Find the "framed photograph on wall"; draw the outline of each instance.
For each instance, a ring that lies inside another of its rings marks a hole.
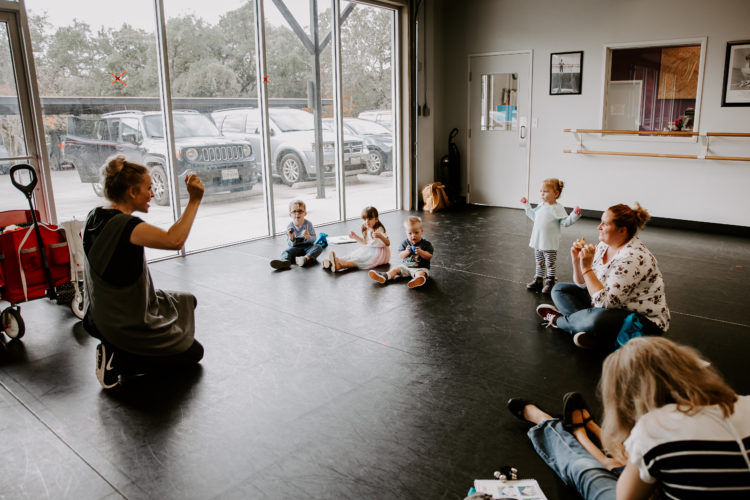
[[[572,95],[581,94],[582,84],[583,50],[574,52],[551,53],[550,74],[550,95]]]
[[[724,75],[724,81],[722,93],[722,107],[733,106],[750,106],[750,40],[728,42],[727,46]]]

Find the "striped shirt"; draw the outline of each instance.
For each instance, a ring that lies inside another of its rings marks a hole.
[[[641,479],[648,483],[660,482],[663,498],[680,499],[750,499],[750,457],[744,457],[738,439],[743,443],[746,455],[750,447],[750,396],[740,396],[729,419],[725,420],[718,406],[705,407],[692,416],[678,411],[673,403],[648,413],[639,419],[625,443],[630,462],[638,468]]]

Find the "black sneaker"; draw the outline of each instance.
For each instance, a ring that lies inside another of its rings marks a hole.
[[[286,270],[291,269],[291,262],[287,260],[273,260],[269,263],[273,269],[280,270]]]
[[[114,353],[107,353],[107,350],[103,343],[99,343],[96,349],[96,372],[97,378],[101,386],[105,389],[110,389],[115,387],[120,384],[120,376],[113,364]]]
[[[543,285],[543,278],[538,276],[534,278],[534,280],[526,284],[526,288],[529,290],[534,291],[538,291],[542,289]]]

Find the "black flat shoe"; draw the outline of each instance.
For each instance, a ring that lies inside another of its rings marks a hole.
[[[564,395],[563,400],[563,422],[564,428],[570,432],[579,427],[585,427],[586,423],[594,420],[590,410],[581,394],[576,392],[569,392]],[[572,413],[577,410],[580,410],[583,420],[579,423],[572,423]],[[583,413],[584,409],[588,413],[589,417],[583,418]]]
[[[534,404],[533,402],[520,398],[510,398],[507,403],[508,410],[516,417],[521,420],[527,423],[533,423],[526,419],[523,415],[523,411],[526,406],[530,404]]]

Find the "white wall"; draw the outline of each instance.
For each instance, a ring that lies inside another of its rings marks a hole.
[[[533,49],[533,118],[538,119],[538,128],[531,130],[531,200],[536,201],[540,181],[547,177],[560,177],[567,184],[561,201],[568,206],[579,205],[587,209],[602,210],[615,203],[641,203],[655,217],[750,226],[750,162],[741,162],[632,157],[589,156],[565,154],[561,150],[574,146],[573,135],[561,132],[565,128],[601,128],[604,52],[604,44],[702,38],[707,38],[699,132],[750,132],[750,107],[721,107],[721,92],[727,41],[750,39],[750,0],[658,0],[425,0],[431,10],[428,31],[436,32],[436,41],[430,46],[432,61],[427,77],[432,89],[427,94],[437,97],[431,117],[419,121],[435,120],[425,129],[434,130],[432,142],[420,133],[419,153],[433,161],[447,151],[447,135],[452,127],[460,127],[457,143],[461,151],[463,177],[466,172],[467,73],[468,55],[517,49]],[[584,50],[583,93],[577,96],[549,96],[549,53]],[[602,140],[594,136],[584,136],[584,147],[617,151],[645,151],[699,154],[697,143],[650,141],[639,138],[626,141]],[[716,154],[750,156],[750,138],[716,141]],[[420,183],[429,182],[434,166],[420,161]]]

